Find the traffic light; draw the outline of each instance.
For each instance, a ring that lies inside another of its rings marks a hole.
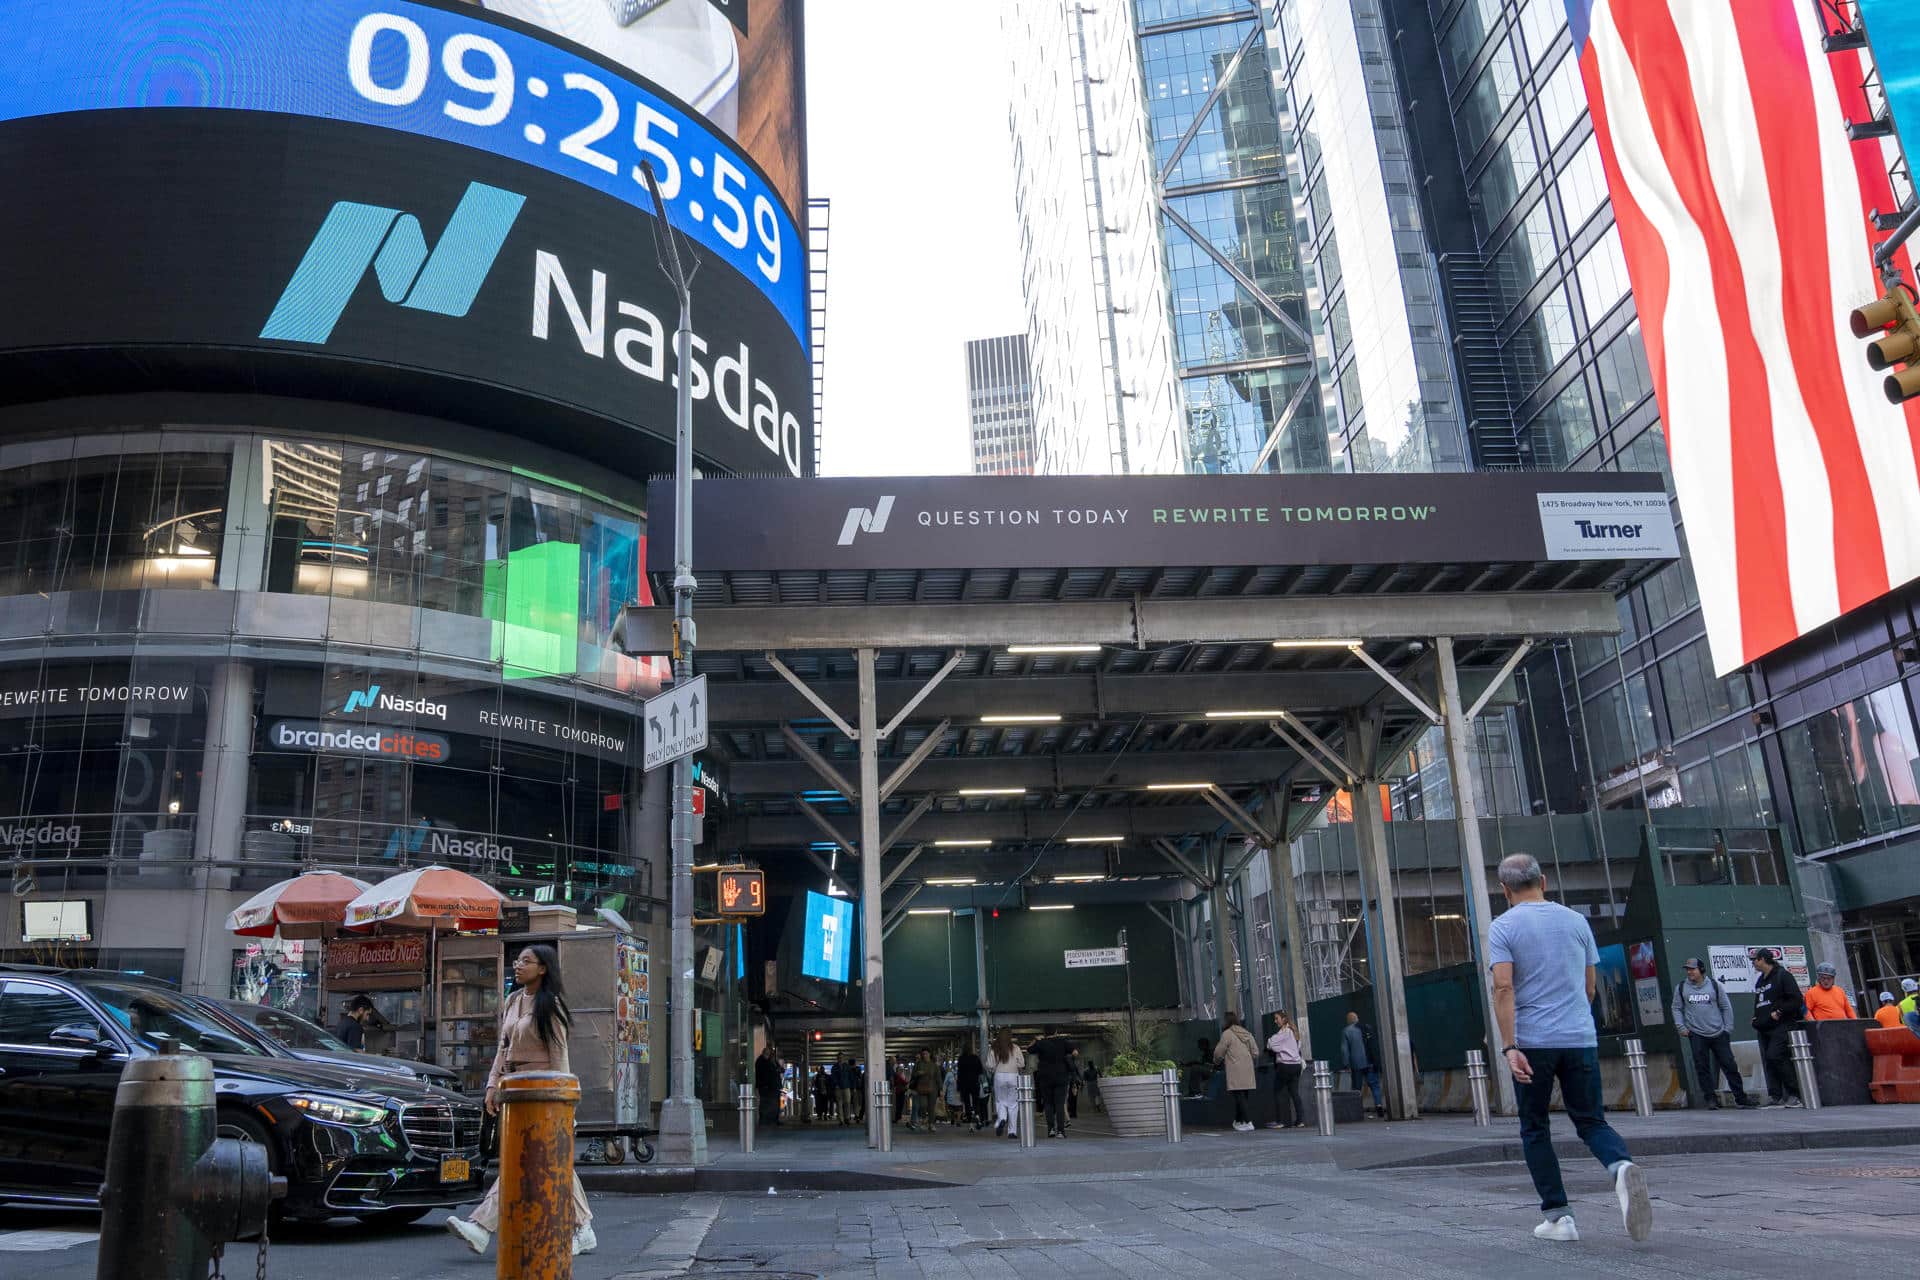
[[[1850,312],[1850,326],[1856,338],[1867,338],[1878,333],[1867,349],[1868,364],[1875,370],[1891,370],[1896,366],[1905,366],[1896,372],[1889,372],[1883,383],[1884,393],[1890,402],[1897,404],[1920,396],[1920,312],[1916,311],[1912,291],[1903,283],[1897,283],[1880,299]]]
[[[764,878],[763,871],[740,868],[727,868],[719,871],[716,883],[716,898],[722,917],[760,916],[765,914],[766,906]]]

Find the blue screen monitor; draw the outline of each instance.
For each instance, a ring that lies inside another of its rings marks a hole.
[[[804,947],[800,971],[806,976],[837,983],[846,983],[849,978],[853,913],[853,905],[850,900],[835,898],[809,891],[806,896]]]

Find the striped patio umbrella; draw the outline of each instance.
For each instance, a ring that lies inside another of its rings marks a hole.
[[[459,931],[498,927],[504,896],[485,882],[465,872],[435,864],[405,872],[364,890],[345,908],[345,927],[359,931],[382,923],[419,928],[448,927]]]
[[[319,938],[343,925],[348,904],[372,887],[366,882],[334,871],[316,870],[285,880],[262,890],[229,914],[225,926],[236,935],[252,937]]]

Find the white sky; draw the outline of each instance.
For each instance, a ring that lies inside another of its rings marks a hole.
[[[827,475],[951,474],[969,471],[964,341],[1025,331],[1008,125],[1008,65],[999,28],[999,4],[981,0],[939,5],[894,0],[812,0],[805,6],[811,195],[832,200],[821,471]]]

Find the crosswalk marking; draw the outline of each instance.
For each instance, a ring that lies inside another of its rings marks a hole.
[[[97,1232],[72,1229],[68,1230],[36,1230],[0,1232],[0,1253],[34,1253],[58,1251],[97,1241]]]

